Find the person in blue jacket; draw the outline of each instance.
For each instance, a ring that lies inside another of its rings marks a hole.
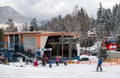
[[[101,68],[102,62],[102,58],[100,57],[99,56],[98,63],[96,71],[98,71],[100,67],[100,71],[102,71],[102,66]]]
[[[52,68],[52,60],[49,60],[49,67]]]
[[[67,65],[66,60],[66,58],[63,58],[64,67],[65,66]]]

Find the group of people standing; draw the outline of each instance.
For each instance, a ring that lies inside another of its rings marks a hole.
[[[59,66],[59,63],[62,63],[66,66],[67,65],[66,60],[66,58],[61,58],[58,56],[56,56],[55,60],[56,66]],[[49,67],[52,68],[52,62],[54,61],[50,60],[49,63]]]
[[[48,61],[49,67],[52,68],[52,65],[54,61],[56,64],[56,66],[59,66],[60,63],[62,63],[66,66],[67,65],[66,60],[67,59],[63,57],[61,58],[58,56],[56,56],[54,60],[50,59]],[[45,59],[41,58],[39,59],[34,59],[34,63],[33,61],[34,66],[37,66],[41,63],[43,65],[41,66],[46,66],[46,62]],[[40,61],[41,61],[41,62],[40,62]]]

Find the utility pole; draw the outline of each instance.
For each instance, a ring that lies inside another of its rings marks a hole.
[[[72,46],[71,39],[69,39],[69,44],[68,42],[69,46],[69,56],[68,56],[71,60],[72,56]]]
[[[61,44],[57,43],[57,55],[59,55],[59,49],[60,45]]]
[[[63,53],[63,49],[64,51],[63,47],[64,49],[63,41],[62,44],[62,57],[64,56]],[[64,34],[62,32],[62,42],[64,38]]]

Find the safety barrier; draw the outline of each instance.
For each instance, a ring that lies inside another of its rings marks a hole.
[[[110,66],[115,65],[120,65],[120,59],[116,59],[118,58],[114,59],[109,59],[111,60],[108,59],[104,60],[102,64],[104,66],[108,66],[106,65]],[[90,60],[86,61],[82,61],[74,60],[76,61],[72,60],[67,60],[67,63],[70,64],[91,64],[89,65],[93,64],[97,64],[97,62]]]
[[[91,60],[87,61],[83,61],[73,60],[67,60],[67,63],[70,64],[91,64]]]
[[[116,65],[120,65],[120,59],[116,58],[117,59],[106,59],[103,63],[103,65],[111,65],[109,66]]]

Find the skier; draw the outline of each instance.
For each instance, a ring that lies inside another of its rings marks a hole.
[[[33,64],[36,68],[38,66],[37,59],[35,57]]]
[[[52,60],[49,60],[49,67],[52,68]]]
[[[42,66],[46,66],[45,60],[43,58],[42,61]]]
[[[57,67],[59,64],[59,60],[60,60],[58,55],[57,57],[56,55],[56,63]]]
[[[98,63],[96,71],[98,71],[98,69],[99,67],[101,72],[102,70],[102,66],[101,68],[102,62],[102,58],[100,57],[99,56]]]
[[[66,58],[63,58],[64,67],[65,66],[67,65],[66,60]]]

